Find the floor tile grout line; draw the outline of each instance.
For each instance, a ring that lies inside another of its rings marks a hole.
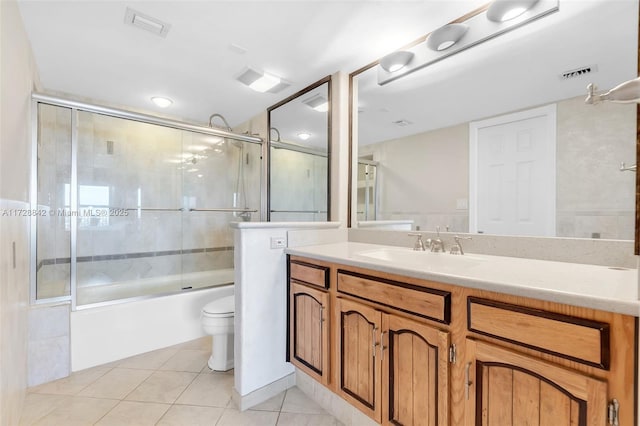
[[[171,404],[172,406],[176,404],[176,403],[184,393],[193,383],[199,376],[199,373],[195,373],[193,378],[189,383],[180,393],[174,400]]]

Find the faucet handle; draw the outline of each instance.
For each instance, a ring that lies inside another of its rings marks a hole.
[[[413,250],[418,251],[424,251],[426,250],[425,245],[422,239],[422,234],[418,233],[408,233],[409,236],[414,236],[418,237],[413,248]]]
[[[464,255],[464,253],[460,240],[470,240],[473,238],[468,236],[463,237],[456,235],[454,237],[455,245],[451,248],[450,253],[451,254],[460,255]]]

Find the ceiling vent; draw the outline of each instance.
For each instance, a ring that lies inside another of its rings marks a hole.
[[[158,19],[132,9],[127,7],[125,15],[124,23],[152,33],[161,37],[165,38],[171,26],[171,25]]]
[[[597,72],[597,65],[591,65],[580,68],[563,72],[560,76],[561,79],[565,80],[583,76],[596,72]]]
[[[412,124],[414,124],[413,123],[407,120],[401,119],[403,120],[394,121],[393,124],[398,125],[396,126],[403,127],[408,126]]]

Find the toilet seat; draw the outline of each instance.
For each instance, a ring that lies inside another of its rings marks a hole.
[[[234,316],[235,310],[235,299],[233,295],[214,300],[203,307],[202,311],[203,315],[210,317],[230,317]]]

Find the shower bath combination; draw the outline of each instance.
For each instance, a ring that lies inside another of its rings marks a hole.
[[[64,216],[54,215],[32,218],[32,304],[71,301],[72,310],[130,300],[232,284],[234,277],[233,233],[228,225],[235,220],[249,221],[261,204],[261,162],[249,160],[261,156],[262,140],[257,137],[233,133],[223,116],[213,114],[208,128],[145,115],[36,94],[34,98],[34,144],[31,206],[54,213],[60,209],[71,212],[86,211],[100,212],[99,217]],[[220,131],[212,125],[217,116],[226,126]],[[109,212],[126,212],[118,216]]]

